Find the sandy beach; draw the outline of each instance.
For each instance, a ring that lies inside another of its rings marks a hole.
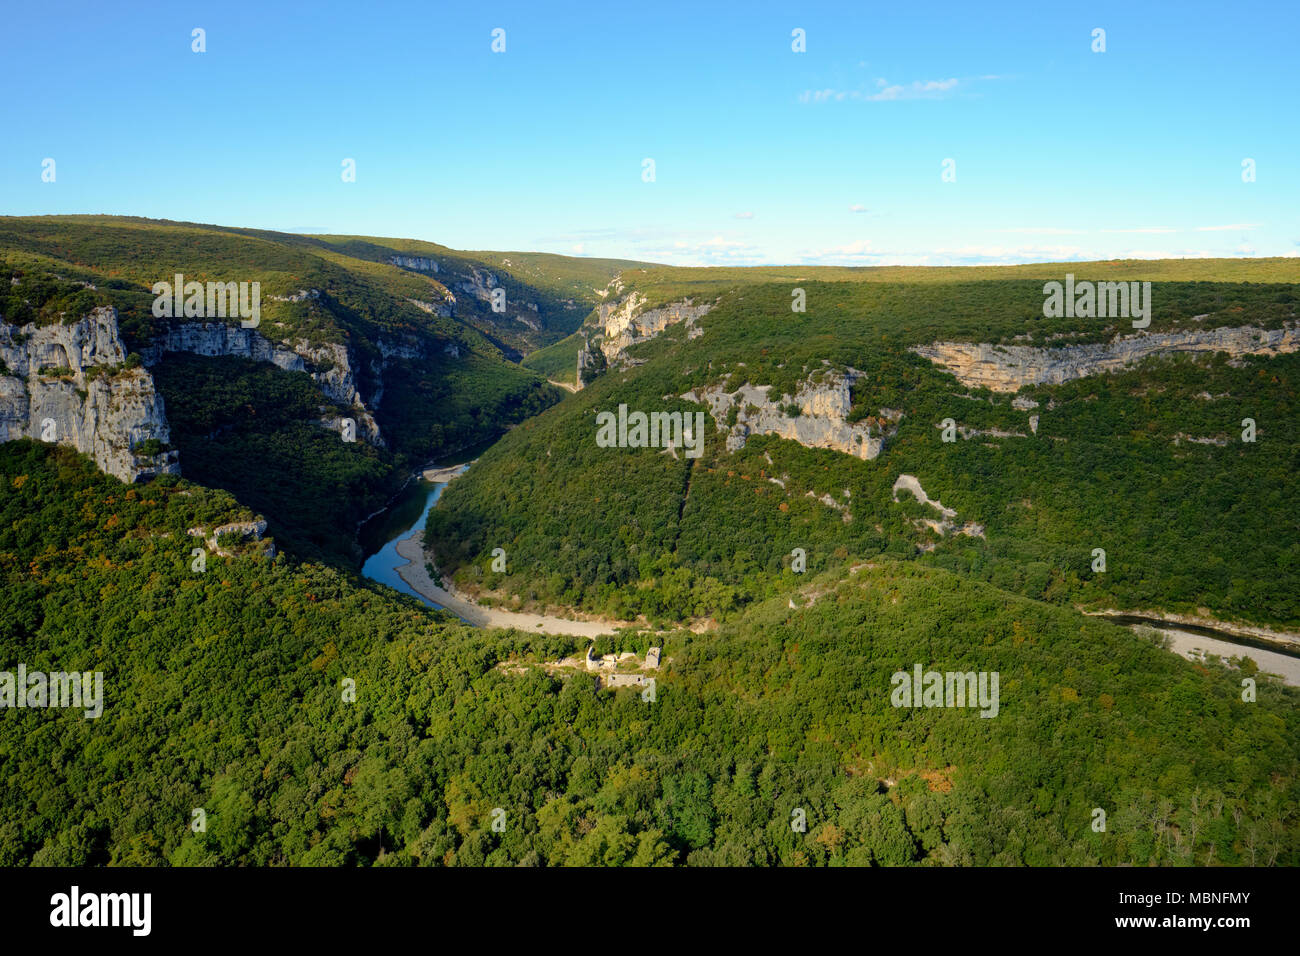
[[[421,473],[424,480],[437,483],[448,483],[468,469],[468,463],[438,468],[426,468]]]

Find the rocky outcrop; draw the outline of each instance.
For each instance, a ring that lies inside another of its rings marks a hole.
[[[827,448],[867,460],[876,459],[883,448],[885,439],[895,433],[901,412],[882,408],[880,416],[869,416],[857,422],[847,421],[852,407],[850,389],[861,373],[851,369],[843,373],[823,372],[819,381],[809,380],[800,384],[794,396],[782,395],[778,402],[768,398],[772,386],[754,386],[747,383],[731,391],[722,385],[687,392],[682,398],[708,404],[719,431],[728,431],[726,446],[728,451],[741,450],[750,434],[770,434],[795,441],[809,448]],[[734,406],[736,413],[736,423],[728,425],[728,415]],[[791,406],[797,406],[797,414],[787,414]]]
[[[940,516],[940,520],[919,518],[917,524],[927,526],[942,536],[955,529],[957,534],[984,537],[984,526],[973,522],[967,522],[958,527],[955,522],[957,515],[956,510],[946,507],[937,499],[930,499],[916,477],[908,474],[901,474],[895,482],[892,489],[893,501],[898,502],[900,491],[909,492],[919,503],[932,507]]]
[[[460,291],[467,293],[484,302],[490,302],[492,290],[500,285],[499,280],[492,272],[472,266],[468,277],[457,283],[456,288]]]
[[[635,291],[622,300],[614,303],[600,303],[597,307],[597,318],[601,334],[600,347],[608,363],[612,364],[622,359],[627,347],[653,339],[669,326],[686,322],[690,338],[703,332],[694,324],[710,310],[711,304],[695,305],[688,299],[651,310],[641,311],[646,301],[645,296]]]
[[[274,301],[296,303],[314,300],[319,300],[321,294],[319,289],[300,289],[299,290],[286,296],[271,295],[267,297]]]
[[[407,302],[427,313],[442,317],[450,317],[453,313],[456,298],[448,292],[441,303],[425,301],[407,297]]]
[[[1012,432],[997,428],[981,429],[958,425],[957,432],[964,441],[979,437],[1006,438],[1021,438],[1028,437],[1022,432]],[[1032,429],[1036,434],[1038,416],[1031,416],[1030,420]],[[936,423],[935,427],[940,429],[944,427],[942,423]]]
[[[580,390],[608,367],[603,354],[599,349],[595,349],[589,344],[585,344],[578,352],[576,368],[576,388]]]
[[[416,256],[394,255],[389,257],[389,263],[399,267],[421,272],[438,273],[439,269],[437,262],[430,258]]]
[[[505,293],[505,287],[501,281],[492,271],[472,265],[467,273],[460,273],[457,280],[453,283],[455,290],[473,297],[488,306],[491,311],[483,317],[496,324],[512,321],[517,322],[534,332],[541,330],[540,307],[536,302],[525,302],[515,298],[519,291],[519,286],[515,286],[515,292],[503,298],[498,296],[501,312],[494,307],[493,296],[496,292]],[[453,297],[448,300],[452,306],[456,305]]]
[[[384,445],[378,426],[358,390],[349,348],[341,344],[325,343],[314,345],[304,339],[274,343],[253,329],[212,321],[173,325],[157,337],[142,354],[147,367],[156,364],[167,352],[185,352],[208,356],[233,356],[271,363],[284,370],[307,372],[329,399],[353,409],[358,437],[372,444]]]
[[[190,536],[202,539],[208,551],[224,557],[230,557],[232,553],[221,546],[221,540],[224,536],[229,541],[229,535],[237,535],[241,543],[250,538],[255,542],[262,542],[268,526],[265,519],[260,518],[250,521],[233,522],[215,527],[209,531],[201,527],[187,529]],[[265,557],[275,557],[275,544],[267,540],[260,550]]]
[[[1172,354],[1225,352],[1234,357],[1249,355],[1270,356],[1300,351],[1300,333],[1295,322],[1270,331],[1252,327],[1240,327],[1122,336],[1101,344],[1077,345],[1051,349],[1027,346],[945,342],[912,347],[912,351],[949,370],[966,387],[984,387],[997,392],[1013,392],[1026,385],[1058,384],[1090,375],[1120,371],[1149,357]]]
[[[0,442],[26,437],[69,445],[92,458],[102,470],[128,482],[162,473],[179,473],[179,454],[174,451],[152,452],[151,446],[168,443],[170,437],[161,396],[157,394],[152,376],[142,367],[126,367],[126,355],[119,336],[115,309],[101,306],[75,324],[17,327],[0,322]]]

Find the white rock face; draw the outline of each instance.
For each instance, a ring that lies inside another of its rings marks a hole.
[[[900,413],[882,409],[882,415],[851,423],[846,420],[852,408],[850,389],[861,373],[850,370],[843,373],[822,373],[822,381],[801,383],[794,397],[784,394],[778,402],[768,398],[771,387],[746,384],[730,393],[721,385],[686,393],[682,398],[708,404],[719,431],[726,431],[728,414],[733,405],[737,410],[737,421],[729,430],[726,445],[729,452],[743,448],[749,434],[770,434],[796,441],[809,448],[829,448],[867,461],[878,457],[888,436],[897,430],[892,426],[902,417]],[[791,404],[799,406],[799,414],[791,418],[784,409]]]
[[[255,330],[218,322],[192,322],[173,326],[156,338],[143,355],[146,365],[153,366],[168,352],[186,352],[208,356],[233,356],[271,363],[286,371],[307,371],[328,398],[352,408],[357,425],[357,434],[369,443],[382,446],[383,442],[378,426],[357,389],[349,350],[345,345],[329,343],[312,345],[303,339],[273,343]],[[314,367],[309,372],[308,362]]]
[[[1235,357],[1245,355],[1275,356],[1300,350],[1300,328],[1292,323],[1278,330],[1241,327],[1123,336],[1103,344],[1077,345],[1053,349],[1025,346],[943,342],[914,347],[910,350],[951,371],[963,385],[1011,393],[1026,385],[1057,384],[1093,374],[1116,372],[1154,355],[1225,352]]]
[[[957,510],[943,506],[938,499],[930,499],[915,476],[905,474],[901,474],[893,485],[892,493],[894,502],[899,501],[899,491],[905,491],[912,494],[919,503],[933,507],[940,515],[942,520],[919,519],[920,523],[929,527],[941,536],[956,528],[957,534],[984,537],[984,526],[973,522],[968,522],[957,528],[955,522]],[[921,550],[931,550],[924,546]]]
[[[190,528],[187,533],[191,536],[201,538],[209,551],[224,557],[230,557],[231,553],[219,546],[220,538],[228,534],[238,534],[241,539],[251,538],[255,541],[262,541],[268,526],[265,519],[258,518],[252,521],[233,522],[213,528],[210,532],[204,528]],[[262,551],[265,557],[275,557],[276,550],[272,542],[268,542]]]
[[[601,303],[597,305],[599,323],[603,333],[601,348],[610,364],[621,358],[628,347],[654,338],[671,325],[686,322],[689,328],[688,336],[695,338],[704,331],[693,324],[710,310],[710,305],[694,305],[692,300],[686,299],[660,308],[642,312],[646,299],[641,293],[633,291],[627,298],[615,303]]]
[[[389,258],[389,263],[400,267],[422,272],[439,273],[439,267],[435,260],[425,257],[398,255],[394,255]]]
[[[894,501],[898,501],[898,491],[906,491],[912,494],[919,503],[932,506],[946,518],[955,518],[957,514],[956,510],[943,506],[939,500],[930,499],[915,476],[905,474],[901,474],[896,481],[892,489]]]
[[[126,361],[114,309],[102,306],[74,324],[36,327],[33,323],[20,328],[0,322],[0,359],[6,367],[0,373],[0,442],[26,437],[66,444],[91,457],[102,470],[127,482],[160,473],[179,473],[179,453],[172,451],[153,456],[136,453],[137,446],[151,438],[166,443],[170,438],[161,396],[157,394],[152,377],[145,368],[121,369],[117,374],[92,376],[90,371],[99,366],[120,366]],[[63,375],[41,374],[41,368],[69,370]]]
[[[454,296],[448,293],[441,303],[425,301],[411,298],[406,298],[407,302],[427,313],[443,317],[448,317],[452,315],[455,302]]]
[[[491,291],[499,285],[499,280],[492,272],[475,267],[471,267],[471,271],[468,279],[457,284],[458,289],[483,301],[490,302],[491,298]]]

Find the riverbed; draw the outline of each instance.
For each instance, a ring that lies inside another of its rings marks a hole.
[[[469,462],[421,470],[389,507],[366,523],[358,535],[366,556],[362,569],[363,576],[418,599],[430,607],[450,611],[472,626],[509,628],[591,637],[614,633],[618,627],[634,626],[629,622],[583,621],[486,607],[461,594],[450,592],[428,575],[423,552],[423,536],[429,511],[436,505],[447,485],[470,467]],[[1272,650],[1262,641],[1198,627],[1127,614],[1107,613],[1102,618],[1127,627],[1154,627],[1170,638],[1170,649],[1186,658],[1200,662],[1207,653],[1227,658],[1249,656],[1263,672],[1280,676],[1289,685],[1300,686],[1300,656]]]
[[[467,469],[469,463],[454,466],[423,470],[385,511],[376,516],[361,529],[361,542],[367,556],[362,567],[362,575],[421,601],[430,607],[454,612],[465,623],[479,627],[495,627],[592,637],[615,633],[618,626],[629,626],[627,622],[583,621],[481,606],[463,594],[451,592],[429,575],[423,550],[423,536],[429,512],[437,503],[447,485]]]
[[[1279,676],[1287,685],[1300,686],[1300,657],[1293,653],[1270,649],[1263,641],[1217,631],[1209,627],[1189,625],[1136,615],[1112,613],[1103,615],[1103,619],[1133,629],[1141,627],[1157,630],[1160,634],[1169,638],[1170,649],[1189,660],[1204,662],[1207,655],[1216,655],[1225,660],[1236,657],[1250,657],[1262,672]]]
[[[414,479],[387,510],[376,516],[361,529],[360,537],[367,556],[362,567],[362,575],[422,601],[437,610],[445,607],[414,588],[403,578],[398,569],[411,561],[397,551],[402,542],[412,542],[420,548],[429,511],[434,507],[452,477],[463,472],[469,465],[462,464],[444,481],[429,481],[421,477]]]

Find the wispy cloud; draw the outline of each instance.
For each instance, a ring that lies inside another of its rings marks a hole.
[[[1076,235],[1085,234],[1086,230],[1056,227],[1018,227],[1014,228],[1002,228],[991,231],[998,233],[1003,233],[1033,235]]]
[[[742,212],[738,212],[734,214],[733,218],[741,220],[750,220],[754,219],[754,213],[751,211],[744,211]]]
[[[634,253],[632,257],[682,266],[735,265],[752,265],[765,263],[769,260],[758,246],[746,241],[719,234],[703,237],[696,235],[673,234],[660,237],[649,237],[633,240]]]
[[[970,82],[953,78],[939,80],[917,81],[907,84],[892,84],[883,78],[877,78],[874,90],[856,89],[852,90],[829,88],[814,90],[806,90],[798,97],[801,103],[817,103],[851,101],[866,102],[877,102],[942,98],[955,92]]]
[[[992,244],[975,243],[922,250],[894,249],[876,249],[868,239],[842,245],[811,250],[798,258],[802,264],[856,266],[874,265],[887,266],[940,266],[1007,265],[1032,263],[1089,261],[1109,258],[1142,259],[1208,258],[1255,255],[1256,250],[1245,242],[1232,251],[1177,248],[1149,249],[1136,248],[1101,250],[1074,245]]]
[[[853,265],[874,264],[881,255],[873,249],[871,241],[864,239],[836,246],[817,249],[805,254],[801,258],[803,262],[818,264],[848,264]]]
[[[931,100],[944,99],[960,91],[967,91],[976,83],[993,81],[1006,78],[995,74],[986,74],[981,77],[969,79],[950,77],[943,79],[916,79],[909,83],[892,83],[883,77],[876,78],[875,87],[858,88],[854,90],[840,90],[834,87],[827,87],[820,90],[806,90],[800,93],[800,103],[890,103],[897,100]]]

